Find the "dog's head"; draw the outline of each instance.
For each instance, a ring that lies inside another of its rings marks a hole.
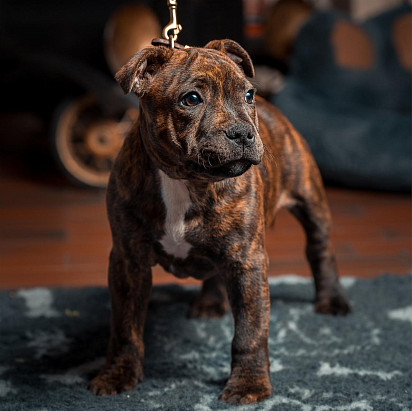
[[[149,47],[137,52],[115,76],[125,93],[134,92],[140,99],[141,107],[140,126],[145,148],[158,167],[172,177],[177,178],[212,180],[219,180],[240,175],[261,161],[263,154],[263,145],[258,132],[258,123],[255,105],[255,89],[245,76],[253,77],[254,71],[249,55],[242,47],[232,40],[220,40],[210,42],[203,48],[171,49],[163,46]]]

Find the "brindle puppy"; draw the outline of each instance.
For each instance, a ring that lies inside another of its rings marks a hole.
[[[191,317],[220,317],[228,311],[230,302],[235,322],[235,331],[232,346],[232,372],[219,399],[231,404],[245,404],[261,401],[270,396],[272,389],[269,373],[268,334],[270,300],[266,273],[268,258],[264,247],[266,226],[273,224],[276,213],[282,206],[288,208],[303,225],[307,238],[306,252],[314,276],[316,292],[315,311],[326,314],[347,314],[351,309],[339,283],[335,260],[329,236],[330,216],[320,174],[305,142],[281,113],[275,108],[255,95],[255,90],[246,77],[253,77],[254,71],[249,55],[238,44],[230,40],[211,41],[205,48],[171,49],[162,46],[146,48],[134,55],[115,76],[126,93],[133,91],[140,99],[141,107],[139,120],[125,141],[112,172],[107,193],[107,202],[113,240],[109,269],[109,285],[112,308],[110,341],[106,365],[90,383],[91,392],[101,395],[114,394],[132,389],[143,377],[144,342],[143,333],[152,283],[151,267],[158,263],[168,271],[181,278],[189,276],[204,280],[202,291],[188,312]]]

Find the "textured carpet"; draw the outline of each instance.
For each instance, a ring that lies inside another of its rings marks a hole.
[[[55,410],[190,410],[199,411],[237,409],[219,402],[217,398],[229,374],[230,346],[233,330],[231,314],[220,320],[189,320],[185,316],[189,302],[195,297],[196,289],[167,286],[154,288],[145,335],[146,344],[145,379],[133,392],[109,397],[95,397],[86,388],[86,381],[95,374],[104,359],[109,331],[109,302],[107,290],[99,288],[74,290],[38,288],[0,294],[0,410]],[[270,340],[271,376],[274,387],[274,396],[260,404],[236,408],[244,410],[300,410],[304,411],[349,410],[411,410],[412,358],[412,276],[386,276],[370,280],[345,279],[344,283],[355,312],[346,318],[315,315],[312,307],[313,286],[309,280],[288,276],[271,282],[271,303]]]

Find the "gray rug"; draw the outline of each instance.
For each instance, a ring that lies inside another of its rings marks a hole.
[[[230,349],[233,327],[231,314],[220,320],[190,320],[185,317],[188,304],[194,297],[197,289],[172,286],[154,288],[145,335],[146,344],[145,379],[133,392],[109,397],[95,397],[86,388],[86,383],[103,362],[109,333],[109,302],[107,290],[99,288],[73,290],[40,288],[0,294],[0,409],[45,411],[56,410],[123,410],[189,410],[200,411],[233,409],[252,410],[300,410],[304,411],[349,410],[411,410],[412,358],[412,276],[386,276],[370,280],[345,279],[344,283],[355,312],[346,318],[315,315],[311,303],[313,292],[312,284],[308,280],[290,276],[277,279],[271,283],[272,310],[270,328],[271,379],[274,385],[274,396],[260,404],[236,408],[219,402],[217,398],[229,373]]]

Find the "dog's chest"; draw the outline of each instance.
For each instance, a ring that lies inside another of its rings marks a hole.
[[[166,211],[166,215],[164,227],[164,234],[160,241],[166,253],[176,258],[186,259],[192,246],[185,239],[185,233],[186,229],[185,222],[185,215],[192,203],[191,202],[188,190],[184,182],[180,180],[171,179],[166,174],[159,170],[161,193],[162,198]]]

